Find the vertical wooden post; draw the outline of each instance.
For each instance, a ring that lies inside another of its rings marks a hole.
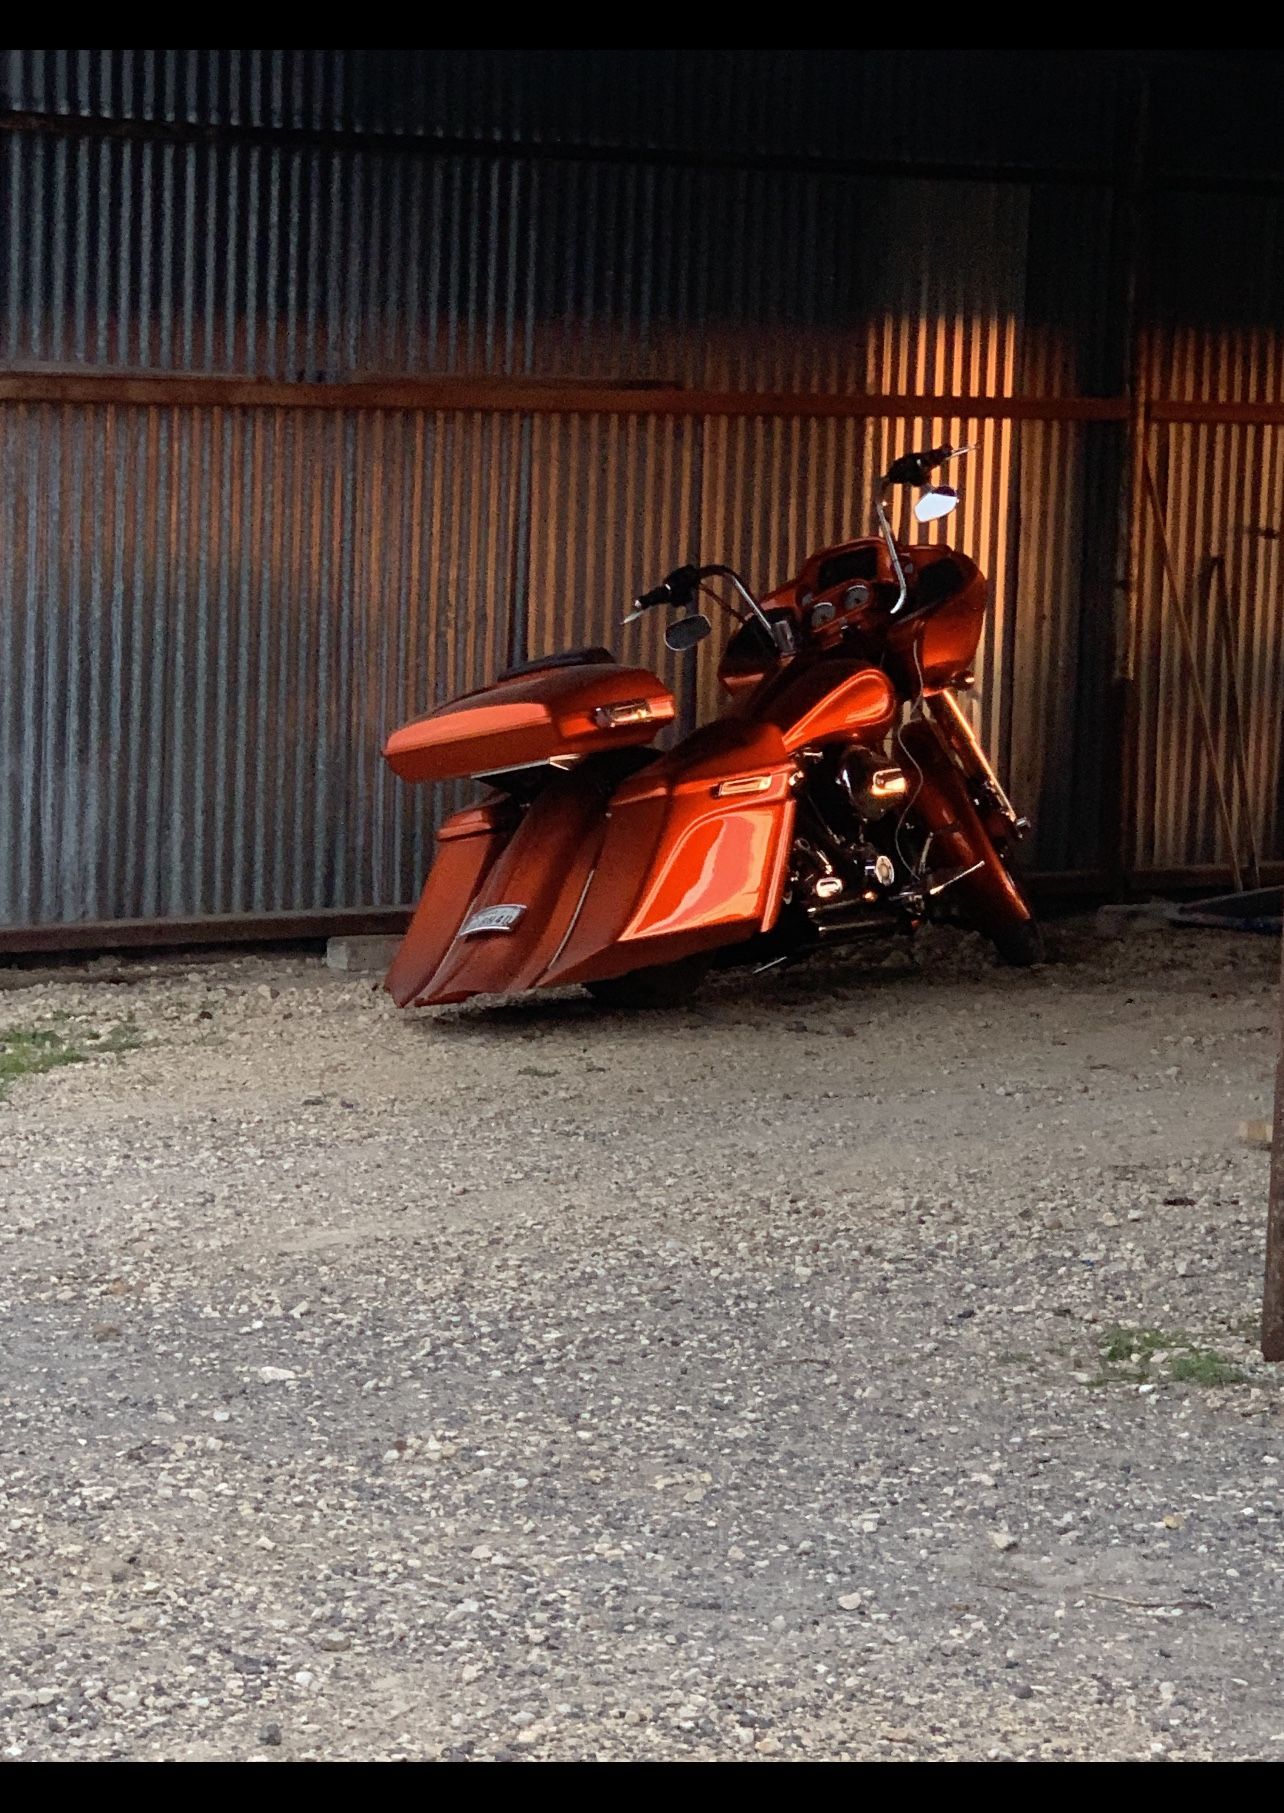
[[[1266,1262],[1262,1317],[1261,1348],[1264,1358],[1270,1361],[1284,1361],[1284,943],[1281,939],[1280,1049],[1276,1072],[1273,1133],[1266,1244]]]
[[[1107,861],[1116,894],[1129,891],[1136,846],[1138,780],[1138,717],[1136,691],[1144,568],[1145,464],[1149,433],[1149,351],[1147,325],[1149,302],[1148,220],[1146,179],[1149,141],[1149,87],[1145,72],[1137,69],[1131,89],[1131,119],[1121,137],[1121,149],[1126,146],[1116,183],[1116,210],[1123,263],[1123,308],[1126,378],[1130,406],[1126,457],[1128,470],[1123,522],[1123,583],[1118,597],[1114,633],[1115,675],[1111,738],[1115,788],[1107,806],[1109,830]]]

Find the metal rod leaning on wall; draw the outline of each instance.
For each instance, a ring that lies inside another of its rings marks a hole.
[[[1148,444],[1141,453],[1146,491],[1152,508],[1166,578],[1172,596],[1202,737],[1208,758],[1220,817],[1225,831],[1235,890],[1242,892],[1244,884],[1238,856],[1234,826],[1220,765],[1207,702],[1199,672],[1188,613],[1176,572]]]
[[[1280,1019],[1280,1049],[1276,1069],[1273,1132],[1266,1241],[1266,1257],[1261,1332],[1261,1351],[1266,1360],[1274,1362],[1284,1360],[1284,942],[1282,938],[1281,947]]]
[[[1120,705],[1114,752],[1117,763],[1116,807],[1110,855],[1113,884],[1122,896],[1131,890],[1136,849],[1139,740],[1137,690],[1144,554],[1144,476],[1149,425],[1147,413],[1147,381],[1144,334],[1137,330],[1132,347],[1130,380],[1131,390],[1127,450],[1128,469],[1126,566],[1115,629],[1116,668],[1115,677]]]
[[[1232,752],[1238,801],[1241,812],[1249,884],[1252,889],[1261,888],[1260,860],[1253,820],[1251,792],[1249,786],[1238,670],[1238,658],[1223,556],[1211,555],[1206,563],[1204,601],[1213,614],[1216,636],[1221,646],[1227,677]]]
[[[1130,892],[1137,851],[1139,752],[1137,681],[1144,546],[1143,461],[1148,443],[1149,349],[1146,327],[1149,277],[1148,213],[1144,193],[1150,138],[1150,92],[1145,70],[1132,71],[1130,129],[1121,136],[1113,200],[1119,264],[1122,374],[1127,396],[1127,441],[1126,538],[1124,584],[1116,600],[1113,638],[1115,721],[1108,732],[1115,784],[1105,795],[1114,798],[1106,848],[1115,888],[1122,896]]]

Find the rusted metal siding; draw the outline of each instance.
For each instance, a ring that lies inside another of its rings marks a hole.
[[[660,578],[699,545],[700,424],[654,417],[538,416],[531,419],[530,507],[526,525],[528,581],[524,597],[524,651],[533,655],[572,646],[605,646],[662,674],[679,695],[679,720],[691,724],[694,670],[690,661],[672,655],[663,644],[661,623],[655,614],[627,627],[621,623],[637,593]]]
[[[455,372],[768,392],[944,389],[991,396],[1018,329],[1025,260],[1026,192],[1000,183],[910,184],[821,173],[654,167],[448,155],[411,159],[371,150],[52,138],[18,134],[0,137],[0,197],[12,222],[0,260],[0,353],[6,369],[213,373],[318,382]]]
[[[1233,794],[1232,673],[1238,689],[1248,767],[1251,830],[1266,859],[1278,859],[1284,848],[1284,569],[1279,552],[1284,526],[1284,427],[1174,425],[1152,431],[1151,446],[1166,528],[1187,609],[1241,851],[1246,843],[1245,815]],[[1168,869],[1228,861],[1225,835],[1217,817],[1212,776],[1195,731],[1195,698],[1171,596],[1166,586],[1156,525],[1150,516],[1145,527],[1146,578],[1137,670],[1141,778],[1136,833],[1138,866]],[[1219,601],[1213,563],[1220,561],[1232,628],[1233,660],[1227,660],[1217,621]]]
[[[0,721],[0,775],[9,801],[0,853],[0,922],[27,924],[390,905],[411,899],[426,862],[434,800],[392,782],[377,755],[388,726],[486,678],[513,655],[599,641],[661,669],[681,695],[683,722],[716,705],[712,661],[669,656],[655,621],[624,629],[619,621],[634,592],[689,554],[730,559],[764,587],[790,575],[813,546],[865,529],[869,489],[893,442],[972,437],[981,442],[966,483],[961,543],[976,550],[995,582],[995,602],[978,666],[980,726],[1006,761],[1015,698],[1048,770],[1060,773],[1050,727],[1029,722],[1033,685],[1014,690],[1010,676],[1026,638],[1011,526],[1019,438],[1038,430],[1002,422],[682,421],[646,417],[435,415],[413,412],[8,408],[0,412],[0,662],[15,681]],[[1063,675],[1044,679],[1069,718]]]
[[[1245,815],[1233,789],[1232,675],[1238,686],[1250,783],[1250,824],[1259,849],[1270,860],[1284,855],[1284,459],[1284,425],[1174,424],[1156,426],[1148,438],[1169,541],[1188,610],[1238,839],[1245,843]],[[1150,395],[1189,402],[1284,403],[1284,201],[1259,197],[1168,197],[1157,211],[1154,232],[1155,318],[1146,339]],[[1136,861],[1143,867],[1173,868],[1227,861],[1226,837],[1217,816],[1210,768],[1196,733],[1194,696],[1171,595],[1166,587],[1156,522],[1147,514],[1137,664],[1139,765]],[[1235,263],[1234,293],[1228,300],[1208,258],[1191,257],[1191,247],[1218,243]],[[1228,663],[1217,625],[1219,579],[1224,580],[1235,659]]]
[[[959,475],[965,504],[946,529],[990,574],[994,593],[971,710],[1037,829],[1030,860],[1043,869],[1101,869],[1112,777],[1108,738],[1125,428],[1110,422],[772,413],[647,413],[648,386],[757,396],[950,395],[988,401],[1118,394],[1126,366],[1116,318],[1115,109],[1127,72],[1060,87],[1044,121],[1036,53],[860,53],[655,53],[647,105],[612,53],[104,52],[3,52],[0,148],[0,365],[6,373],[189,374],[324,385],[449,375],[637,387],[637,409],[541,409],[537,395],[467,409],[0,404],[0,661],[14,682],[0,704],[0,926],[393,906],[415,896],[440,801],[389,782],[377,753],[387,726],[523,655],[593,641],[657,665],[679,690],[683,724],[716,705],[711,656],[675,661],[654,623],[620,629],[631,594],[685,558],[731,561],[759,588],[780,583],[815,545],[867,530],[873,476],[907,443],[978,441]],[[1226,558],[1264,855],[1284,856],[1279,802],[1282,627],[1277,548],[1281,429],[1168,425],[1151,437],[1186,585],[1211,552]],[[1149,389],[1157,397],[1284,399],[1278,202],[1174,193],[1156,204]],[[1222,858],[1152,539],[1146,544],[1138,705],[1141,776],[1125,855],[1137,866],[1185,867]],[[951,92],[950,133],[989,174],[948,180],[920,172],[932,82]],[[1229,322],[1217,282],[1182,252],[1221,233],[1236,252],[1242,306]],[[848,169],[855,118],[880,168]],[[1027,167],[1031,143],[1068,181]]]
[[[1030,860],[1053,874],[1099,872],[1109,859],[1108,836],[1116,778],[1110,771],[1111,685],[1115,665],[1114,628],[1119,588],[1114,548],[1121,511],[1123,436],[1110,424],[1049,422],[1021,424],[1017,437],[1013,528],[1016,602],[1005,677],[1010,705],[1005,764],[1013,795],[1036,820]]]
[[[14,109],[64,116],[162,124],[380,135],[398,139],[513,143],[533,150],[570,145],[605,152],[667,152],[677,157],[850,159],[856,150],[884,163],[948,162],[965,145],[970,160],[1023,167],[1036,146],[1044,159],[1081,174],[1109,169],[1114,72],[1097,54],[1056,53],[1059,82],[1048,85],[1046,54],[1018,51],[626,49],[443,49],[389,50],[15,50],[3,53],[5,97]]]
[[[0,924],[171,917],[399,903],[411,897],[427,859],[428,802],[393,783],[377,753],[388,726],[427,704],[482,680],[507,658],[508,595],[514,559],[512,493],[522,454],[520,424],[508,418],[368,412],[7,409],[0,413],[0,664],[7,681],[0,717]]]

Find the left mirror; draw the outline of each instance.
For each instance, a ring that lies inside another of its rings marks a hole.
[[[701,613],[694,613],[669,621],[665,631],[665,643],[674,652],[682,652],[693,648],[711,632],[712,625],[708,617]]]
[[[954,488],[946,486],[938,486],[925,491],[916,501],[913,508],[914,517],[920,522],[929,522],[946,516],[956,508],[960,500],[957,492]]]

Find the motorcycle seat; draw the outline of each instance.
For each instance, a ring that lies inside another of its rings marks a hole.
[[[602,647],[583,647],[554,653],[508,667],[495,676],[500,683],[544,670],[615,662],[615,657],[611,651]]]

